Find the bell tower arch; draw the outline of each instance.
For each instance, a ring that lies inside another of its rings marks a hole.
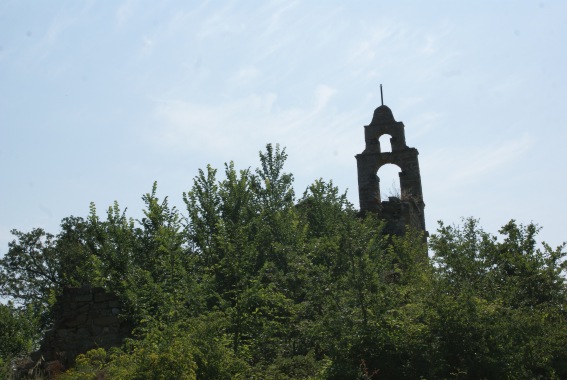
[[[365,127],[365,150],[356,156],[358,173],[360,212],[376,212],[387,221],[386,232],[400,235],[404,233],[406,225],[425,231],[424,204],[418,158],[418,150],[407,146],[405,138],[405,127],[403,123],[395,120],[390,108],[382,104],[375,110],[371,123]],[[377,174],[379,169],[385,164],[396,164],[400,169],[400,197],[389,197],[387,201],[382,201],[380,191],[380,179]],[[384,135],[390,135],[391,151],[383,152],[380,146],[380,137]]]

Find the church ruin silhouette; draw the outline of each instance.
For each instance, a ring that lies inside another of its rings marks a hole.
[[[371,123],[365,127],[365,150],[356,156],[358,172],[358,181],[360,208],[361,213],[372,212],[376,213],[386,221],[385,233],[400,235],[404,234],[408,225],[416,229],[424,231],[426,235],[424,212],[425,205],[423,197],[418,157],[418,150],[407,146],[405,138],[405,127],[403,123],[395,120],[390,108],[384,105],[382,100],[382,105],[375,109]],[[386,164],[392,164],[397,166],[402,170],[399,174],[400,193],[389,197],[387,201],[381,200],[380,187],[380,179],[377,174],[379,169]],[[379,140],[382,135],[390,135],[391,152],[382,151]]]

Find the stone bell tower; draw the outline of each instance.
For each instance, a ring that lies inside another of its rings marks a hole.
[[[356,156],[357,162],[360,212],[377,212],[387,223],[385,233],[403,235],[407,224],[425,232],[424,204],[418,158],[418,149],[407,147],[405,139],[404,124],[395,120],[389,107],[382,105],[375,109],[371,123],[365,127],[365,150]],[[380,179],[377,175],[379,169],[386,164],[394,164],[400,168],[400,196],[389,197],[388,201],[382,201],[380,191]],[[391,152],[382,152],[379,140],[382,135],[391,135]]]

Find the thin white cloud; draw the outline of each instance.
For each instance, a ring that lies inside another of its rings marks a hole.
[[[437,28],[426,33],[425,34],[419,33],[420,39],[418,50],[418,52],[426,56],[430,56],[434,55],[445,49],[443,47],[444,45],[446,50],[445,38],[449,35],[452,29],[452,26],[446,23],[443,23],[437,27]]]
[[[205,19],[200,22],[200,27],[196,35],[197,39],[202,41],[213,36],[224,33],[235,31],[235,26],[231,22],[231,17],[232,11],[234,7],[233,3],[228,3],[227,5],[219,9]]]
[[[148,56],[152,54],[155,48],[156,44],[155,37],[152,37],[145,35],[142,37],[141,44],[141,54],[144,56]]]
[[[402,96],[398,101],[397,112],[403,113],[406,109],[410,109],[415,106],[421,103],[424,99],[424,97],[414,96]]]
[[[494,174],[497,170],[501,170],[529,151],[536,141],[527,133],[517,138],[492,144],[482,147],[475,146],[466,148],[442,149],[429,155],[425,167],[425,172],[422,176],[428,177],[430,183],[436,183],[439,190],[447,190],[453,188],[457,188],[480,182]]]
[[[231,150],[231,147],[237,147],[241,144],[248,145],[250,140],[263,140],[277,131],[278,135],[288,134],[304,125],[309,120],[316,116],[325,106],[332,92],[329,88],[322,86],[317,89],[314,105],[305,109],[277,109],[273,106],[277,99],[276,94],[251,95],[246,98],[223,103],[211,104],[199,104],[182,101],[169,101],[159,105],[156,112],[158,117],[165,122],[165,126],[159,133],[161,143],[169,147],[202,151],[208,151],[214,149]]]
[[[412,126],[410,129],[406,131],[406,139],[414,141],[418,138],[432,131],[436,126],[440,124],[443,114],[439,112],[427,111],[428,112],[423,112],[410,119],[407,124]]]
[[[119,26],[124,26],[132,16],[134,12],[135,8],[135,2],[131,0],[128,0],[118,7],[118,8],[115,13],[115,18],[118,25]]]
[[[291,11],[299,3],[296,1],[282,1],[275,5],[269,4],[262,12],[270,15],[267,19],[267,26],[263,33],[268,35],[272,35],[278,31],[284,26],[286,25],[286,22],[281,20],[285,14],[285,13]]]
[[[234,85],[240,86],[249,84],[255,80],[260,77],[261,73],[257,67],[253,66],[247,66],[241,68],[234,74],[232,76],[229,80],[230,83]]]
[[[60,13],[53,19],[45,32],[31,51],[31,55],[28,59],[36,63],[41,62],[48,58],[53,50],[54,47],[60,39],[62,34],[75,25],[79,23],[81,15],[73,16],[69,14]]]
[[[319,85],[316,90],[316,105],[313,111],[313,115],[319,112],[325,108],[332,97],[337,91],[331,87],[326,85]]]
[[[368,37],[364,40],[359,42],[351,48],[351,50],[346,57],[346,63],[350,65],[354,64],[358,65],[374,61],[377,54],[379,55],[380,50],[379,45],[392,36],[396,29],[389,25],[384,25],[379,28],[373,28],[367,32]]]
[[[421,54],[427,55],[431,55],[436,52],[437,52],[438,48],[436,39],[432,36],[428,34],[425,38],[425,42],[424,43],[419,50]]]
[[[43,68],[50,67],[50,72],[63,72],[67,69],[69,64],[60,65],[54,68],[45,62],[51,58],[60,58],[60,55],[51,55],[54,51],[60,54],[61,41],[69,42],[74,39],[80,28],[82,22],[90,17],[92,9],[95,4],[93,1],[73,2],[69,7],[57,7],[55,11],[50,15],[46,15],[44,23],[32,26],[27,32],[30,39],[30,47],[19,50],[16,56],[15,66],[39,67]]]
[[[518,138],[504,142],[499,145],[492,145],[477,153],[470,155],[470,159],[465,164],[452,178],[457,181],[471,181],[490,172],[494,171],[522,155],[527,152],[534,143],[534,139],[527,134]]]
[[[175,152],[208,153],[222,151],[224,157],[237,159],[242,151],[255,151],[268,142],[277,142],[302,152],[302,159],[307,159],[311,156],[324,153],[338,157],[340,151],[351,152],[360,150],[358,144],[347,147],[349,141],[354,141],[350,135],[361,131],[353,130],[352,120],[356,119],[353,114],[337,114],[330,106],[332,100],[337,91],[328,85],[320,84],[313,91],[312,101],[304,107],[280,108],[275,93],[254,94],[242,99],[213,104],[199,104],[180,100],[160,102],[155,109],[156,124],[163,127],[148,132],[148,141],[152,141],[156,149],[167,153]]]
[[[241,140],[251,138],[251,134],[258,136],[261,132],[262,124],[269,123],[272,105],[276,99],[276,94],[266,94],[262,95],[251,95],[246,98],[230,102],[214,104],[200,104],[177,100],[164,102],[157,107],[156,114],[163,126],[158,132],[157,141],[167,149],[177,149],[207,152],[211,150],[228,150]],[[250,123],[254,118],[254,124]]]

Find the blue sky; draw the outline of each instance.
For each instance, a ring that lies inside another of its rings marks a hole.
[[[95,202],[100,214],[116,200],[134,218],[141,217],[142,197],[157,180],[159,194],[182,208],[181,193],[190,189],[196,171],[210,163],[222,171],[223,163],[233,160],[238,168],[257,167],[259,151],[269,142],[282,144],[289,154],[287,170],[295,175],[295,187],[298,197],[316,178],[332,179],[358,208],[355,155],[364,149],[364,130],[380,100],[379,84],[383,83],[385,103],[406,127],[406,144],[419,150],[428,230],[434,233],[437,219],[450,224],[470,215],[479,218],[484,229],[493,232],[513,218],[524,224],[533,221],[544,227],[540,236],[554,246],[567,239],[564,217],[567,212],[567,171],[565,167],[567,64],[567,2],[563,1],[218,1],[3,1],[0,5],[0,253],[6,253],[11,228],[28,231],[36,226],[57,233],[60,220],[67,215],[87,216],[89,202]],[[383,184],[391,183],[394,173],[380,172]]]

